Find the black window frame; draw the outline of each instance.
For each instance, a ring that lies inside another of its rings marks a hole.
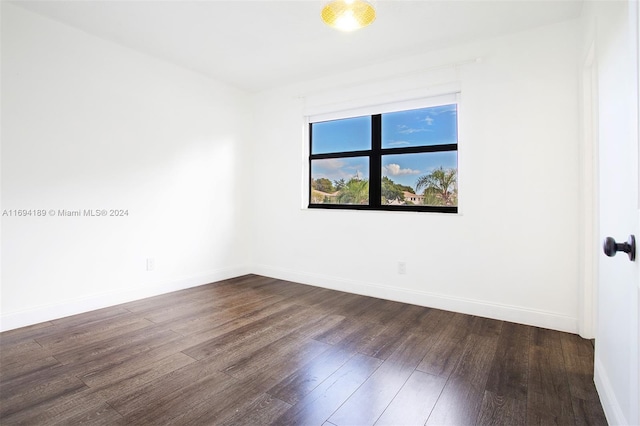
[[[382,113],[375,114],[357,116],[359,117],[371,117],[371,149],[367,150],[348,151],[313,154],[313,124],[336,120],[315,121],[308,124],[309,140],[309,147],[308,208],[315,209],[360,210],[387,211],[422,212],[458,213],[458,206],[403,205],[388,205],[382,204],[381,196],[382,184],[382,157],[386,155],[413,154],[454,151],[458,153],[458,146],[459,138],[456,139],[456,143],[392,148],[382,148]],[[352,157],[369,157],[369,205],[347,204],[312,203],[312,160],[348,158]],[[456,105],[456,127],[459,128],[458,111],[458,102],[450,102],[441,105]],[[373,182],[378,182],[374,186]]]

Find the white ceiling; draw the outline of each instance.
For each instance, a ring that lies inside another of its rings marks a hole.
[[[403,56],[478,39],[502,35],[577,17],[581,12],[582,0],[505,0],[499,1],[477,0],[429,0],[415,1],[381,0],[373,2],[377,12],[377,19],[371,26],[352,33],[342,33],[325,26],[318,17],[325,0],[269,1],[233,1],[207,0],[141,1],[51,0],[41,1],[17,0],[12,3],[106,39],[174,63],[251,92],[321,76],[339,70],[349,70]]]

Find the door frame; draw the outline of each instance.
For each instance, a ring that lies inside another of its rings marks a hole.
[[[598,179],[598,160],[597,156],[598,148],[598,81],[595,40],[591,40],[585,57],[583,61],[582,72],[581,98],[582,104],[582,134],[580,148],[580,162],[579,166],[581,187],[579,204],[580,212],[579,217],[580,237],[578,242],[579,246],[579,276],[578,321],[577,327],[579,335],[584,338],[594,339],[597,327],[598,250],[599,220],[598,202],[599,198]]]

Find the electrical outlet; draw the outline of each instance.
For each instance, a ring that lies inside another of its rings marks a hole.
[[[153,258],[147,258],[146,261],[146,270],[149,271],[153,271],[155,268],[155,259]]]
[[[400,263],[399,261],[397,266],[398,268],[398,274],[402,274],[402,275],[406,274],[406,263],[401,261]]]

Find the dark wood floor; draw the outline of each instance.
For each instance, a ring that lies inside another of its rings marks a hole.
[[[6,332],[0,335],[0,424],[103,424],[286,425],[454,425],[493,424],[500,425],[607,424],[593,384],[593,348],[590,341],[571,334],[360,296],[251,275]]]

